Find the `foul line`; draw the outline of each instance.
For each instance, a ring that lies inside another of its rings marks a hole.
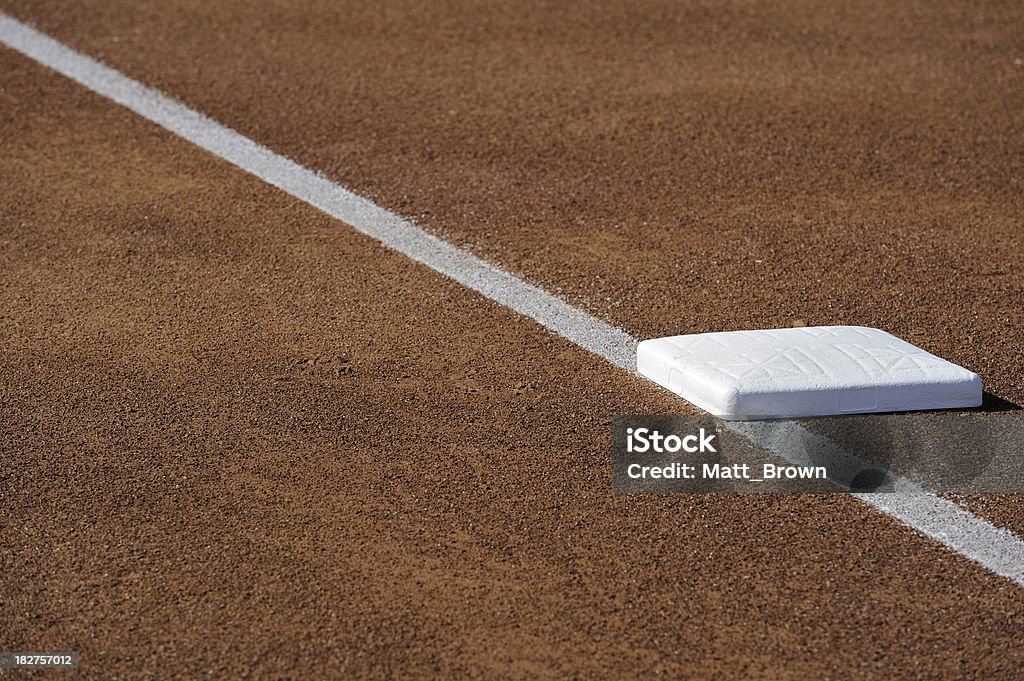
[[[570,305],[558,297],[421,230],[412,223],[172,99],[0,12],[0,42],[69,78],[293,196],[317,208],[400,253],[529,318],[622,369],[635,373],[636,338]],[[924,493],[856,494],[859,499],[1024,588],[1024,540],[977,517],[948,500]],[[789,430],[760,429],[747,424],[729,424],[730,428],[750,439],[755,444],[788,461],[793,443],[815,437],[795,423]]]

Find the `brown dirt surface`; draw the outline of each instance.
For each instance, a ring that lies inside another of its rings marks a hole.
[[[684,333],[811,324],[850,324],[880,327],[982,375],[988,410],[1018,409],[1024,402],[1024,274],[1024,46],[1024,6],[1017,2],[902,5],[876,0],[864,3],[796,2],[773,8],[742,3],[622,2],[583,7],[531,2],[500,7],[478,2],[295,3],[79,2],[0,0],[0,6],[88,53],[436,232],[643,338]],[[1007,527],[1024,527],[1020,496],[986,497],[974,509]]]
[[[934,4],[791,2],[773,8],[741,2],[682,4],[666,0],[571,5],[521,3],[500,7],[470,0],[446,3],[224,2],[79,2],[0,0],[1,7],[309,167],[592,310],[641,337],[727,329],[846,323],[881,327],[980,373],[991,393],[1024,404],[1024,377],[1019,330],[1024,324],[1021,215],[1024,210],[1024,7],[1020,2]]]
[[[0,453],[2,648],[79,650],[84,678],[628,677],[763,678],[1015,678],[1024,666],[1024,604],[1018,588],[844,495],[618,497],[609,492],[607,425],[614,414],[680,411],[682,403],[183,142],[18,55],[0,49],[0,241]],[[572,13],[552,6],[414,5],[99,3],[0,2],[1,7],[437,231],[642,335],[784,324],[793,319],[879,325],[981,372],[993,393],[1019,404],[1024,395],[1015,330],[1020,328],[1021,72],[1014,64],[1019,6],[906,10],[878,4],[761,8],[622,4]]]

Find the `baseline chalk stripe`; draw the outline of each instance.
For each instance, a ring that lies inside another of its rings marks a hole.
[[[820,327],[694,334],[647,340],[639,343],[637,372],[721,419],[794,418],[844,414],[980,407],[983,394],[980,376],[880,330],[853,326]]]
[[[295,197],[348,224],[381,243],[530,318],[619,367],[633,370],[636,340],[623,331],[578,310],[561,299],[427,233],[406,220],[170,98],[74,50],[0,12],[0,40],[9,47],[58,72]]]
[[[76,51],[0,11],[0,42],[122,106],[357,229],[387,246],[455,280],[472,290],[529,318],[621,368],[633,373],[637,341],[624,331],[599,320],[519,278],[424,232],[415,225],[176,101]],[[1024,541],[950,503],[927,494],[858,494],[863,500],[953,550],[1024,587]],[[785,459],[789,444],[776,427],[769,432],[745,430],[758,424],[738,422],[729,426],[763,448]],[[790,432],[803,440],[812,435],[795,423]]]

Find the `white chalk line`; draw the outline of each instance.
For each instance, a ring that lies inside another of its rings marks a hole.
[[[414,224],[192,109],[63,44],[0,11],[0,43],[65,76],[293,196],[317,208],[392,249],[529,318],[618,367],[635,374],[636,339],[624,331],[599,320],[555,296],[420,229]],[[1024,540],[972,514],[952,502],[925,492],[855,494],[864,502],[932,538],[953,551],[1024,587]],[[803,445],[817,437],[794,422],[788,429],[766,428],[740,422],[727,426],[782,459],[792,460],[789,452],[797,442]],[[836,450],[835,444],[822,438],[821,447]]]

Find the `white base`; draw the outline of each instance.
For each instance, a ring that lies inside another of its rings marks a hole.
[[[722,419],[789,418],[845,414],[975,407],[982,405],[981,377],[878,329],[848,326],[709,333],[668,337],[643,341],[637,347],[637,372],[711,414]]]

